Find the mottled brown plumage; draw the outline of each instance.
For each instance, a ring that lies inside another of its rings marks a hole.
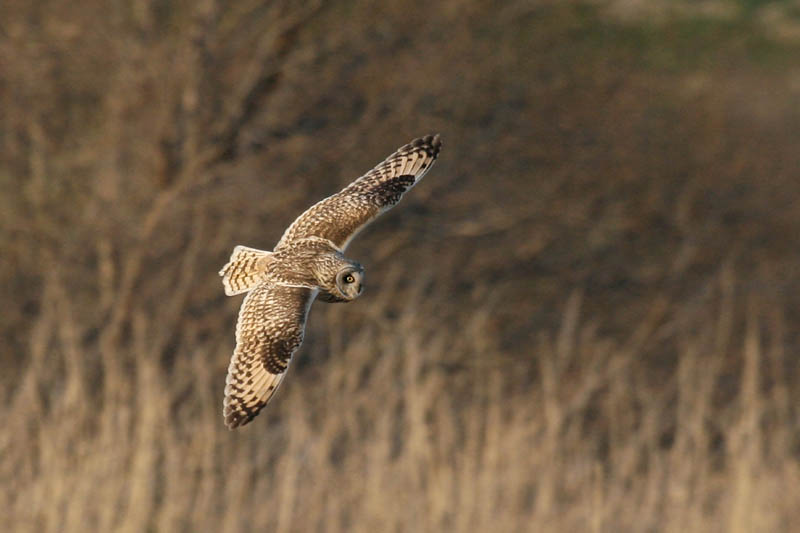
[[[360,264],[343,256],[344,250],[355,235],[375,218],[396,204],[407,191],[420,181],[436,160],[442,145],[437,135],[417,139],[399,149],[367,174],[359,178],[339,192],[317,203],[303,213],[290,225],[272,252],[237,246],[228,262],[220,272],[227,295],[247,293],[240,310],[236,331],[236,345],[226,379],[224,406],[225,423],[231,429],[249,423],[268,402],[284,378],[292,355],[302,342],[308,311],[315,298],[328,302],[346,302],[357,298],[362,292],[364,271]]]

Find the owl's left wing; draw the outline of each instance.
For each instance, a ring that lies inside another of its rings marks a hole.
[[[284,378],[291,356],[302,343],[307,313],[318,291],[301,287],[288,287],[265,282],[247,294],[240,309],[236,330],[236,346],[228,370],[225,389],[224,408],[225,424],[231,429],[249,423],[269,401]]]
[[[341,191],[317,203],[300,215],[285,232],[275,248],[276,250],[288,242],[310,237],[318,237],[329,240],[338,248],[343,251],[355,235],[375,218],[395,205],[407,191],[411,189],[428,172],[438,156],[442,144],[438,134],[417,139],[400,148],[368,173],[353,182]]]

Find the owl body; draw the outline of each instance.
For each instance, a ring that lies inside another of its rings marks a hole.
[[[337,275],[341,270],[364,271],[360,264],[344,256],[340,251],[324,240],[312,238],[306,238],[295,241],[275,250],[271,255],[271,259],[266,265],[266,280],[272,283],[306,287],[310,289],[318,289],[323,292],[335,292],[337,284]]]
[[[224,416],[226,425],[232,429],[250,422],[272,397],[285,376],[291,357],[302,342],[308,311],[315,298],[328,303],[350,302],[363,292],[364,268],[358,263],[342,254],[355,235],[378,216],[396,204],[428,171],[439,154],[441,143],[438,135],[420,138],[402,147],[372,170],[337,193],[315,204],[298,217],[287,229],[272,252],[241,246],[235,247],[230,259],[220,272],[227,295],[247,293],[240,309],[236,330],[236,346],[229,366],[225,389]]]

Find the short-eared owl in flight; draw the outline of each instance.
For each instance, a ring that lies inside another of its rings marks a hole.
[[[417,139],[400,148],[372,170],[337,193],[315,204],[299,216],[287,229],[272,252],[236,245],[229,261],[220,272],[226,295],[247,293],[241,306],[236,329],[236,345],[227,373],[224,403],[225,424],[232,429],[250,422],[268,402],[284,378],[291,358],[302,342],[307,315],[315,297],[327,302],[349,302],[358,297],[363,290],[364,270],[359,263],[344,256],[344,251],[354,236],[369,223],[396,204],[431,168],[442,148],[438,134]]]

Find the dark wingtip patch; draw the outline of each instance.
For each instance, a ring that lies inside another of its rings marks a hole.
[[[442,145],[440,134],[423,136],[412,141],[402,149],[413,148],[422,148],[428,156],[434,159],[437,157],[441,149]]]
[[[419,139],[415,142],[415,146],[424,147],[428,155],[436,159],[441,149],[442,145],[440,134],[436,133],[438,134],[432,135],[428,135]]]
[[[224,410],[224,421],[229,430],[233,430],[248,423],[253,420],[258,413],[265,404],[263,403],[258,403],[254,408],[250,408],[242,404],[238,404],[235,406],[225,405]]]
[[[233,430],[246,423],[246,417],[240,413],[232,411],[225,414],[224,419],[225,424],[229,430]]]

